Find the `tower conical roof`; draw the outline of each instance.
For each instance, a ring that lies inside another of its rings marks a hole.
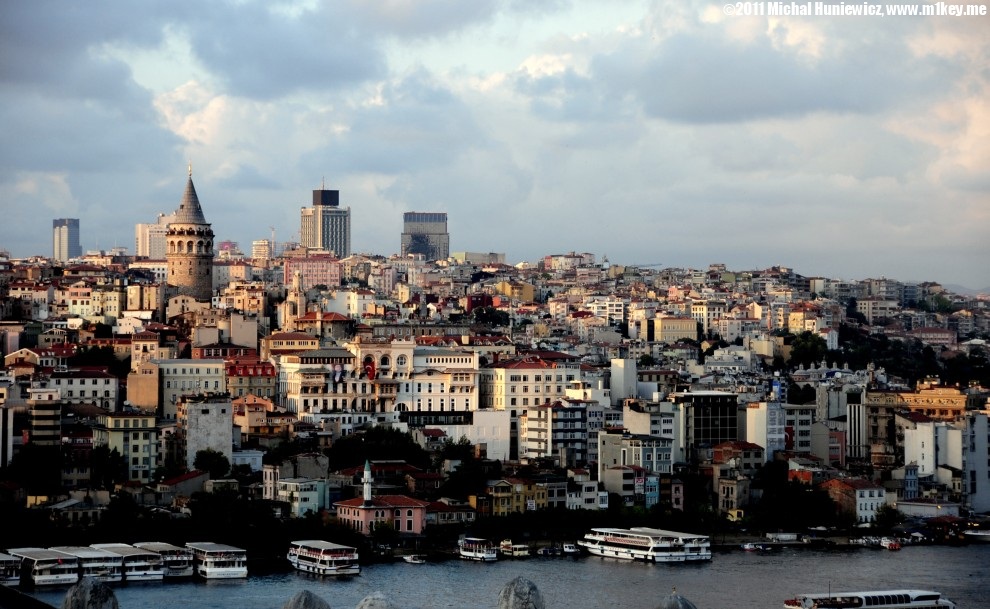
[[[191,176],[191,169],[187,184],[179,207],[175,213],[175,218],[172,223],[193,224],[208,224],[204,216]]]

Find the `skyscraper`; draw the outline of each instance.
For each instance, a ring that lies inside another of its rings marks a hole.
[[[351,219],[349,207],[341,208],[339,204],[339,190],[313,189],[313,206],[301,208],[301,221],[300,238],[302,246],[324,250],[331,252],[339,258],[345,258],[351,254]]]
[[[405,212],[404,217],[404,228],[401,237],[401,252],[403,256],[410,254],[423,254],[427,260],[446,260],[449,256],[449,235],[447,231],[447,214],[442,212]]]
[[[79,219],[67,218],[53,219],[53,260],[60,262],[65,262],[72,258],[76,258],[81,256],[82,252],[79,239]]]
[[[166,235],[167,248],[166,257],[168,271],[167,283],[179,287],[180,294],[188,295],[200,300],[209,300],[212,295],[213,240],[214,234],[210,224],[206,222],[191,176],[192,171],[190,165],[187,185],[180,205],[174,214],[174,219],[169,223]]]
[[[159,213],[156,223],[140,223],[135,225],[135,256],[155,260],[161,260],[166,258],[167,244],[166,236],[168,224],[174,221],[176,215]]]

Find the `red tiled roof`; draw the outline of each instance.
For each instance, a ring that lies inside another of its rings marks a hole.
[[[426,508],[430,503],[402,495],[378,495],[371,498],[372,507],[397,508]],[[349,507],[361,507],[365,504],[363,498],[359,497],[337,502],[334,505]]]

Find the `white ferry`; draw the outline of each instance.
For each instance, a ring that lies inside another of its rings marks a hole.
[[[36,586],[65,585],[73,585],[79,581],[79,561],[75,556],[52,550],[40,548],[15,548],[7,550],[9,554],[22,560],[22,568],[26,578],[24,583]]]
[[[603,528],[592,529],[578,544],[597,556],[630,560],[640,560],[648,562],[677,562],[711,560],[710,540],[707,536],[642,527],[629,529]]]
[[[921,590],[904,589],[900,590],[891,590],[810,594],[800,595],[784,602],[784,609],[846,609],[864,607],[876,607],[886,609],[952,609],[957,606],[938,592]]]
[[[206,579],[224,579],[247,578],[246,550],[227,545],[208,542],[190,542],[185,545],[193,551],[194,561],[194,569],[196,574]]]
[[[458,553],[461,558],[468,560],[472,560],[485,562],[496,561],[498,557],[494,544],[486,539],[467,537],[458,541]]]
[[[189,548],[175,546],[169,543],[157,542],[140,542],[132,545],[137,548],[157,553],[160,556],[164,578],[171,578],[192,577],[194,570],[193,551]]]
[[[320,540],[291,541],[287,556],[289,561],[295,569],[305,572],[328,576],[348,576],[360,574],[359,556],[356,548]]]
[[[20,584],[20,578],[22,559],[8,554],[0,553],[0,585],[14,586]]]
[[[118,583],[122,582],[123,566],[123,560],[121,556],[107,551],[89,547],[79,546],[58,546],[50,548],[51,550],[64,553],[78,558],[79,578],[90,577],[104,583]]]
[[[114,553],[122,557],[123,565],[123,580],[127,582],[148,581],[162,581],[164,576],[164,569],[162,563],[162,558],[158,553],[126,544],[118,543],[106,543],[104,544],[91,544],[90,547]]]

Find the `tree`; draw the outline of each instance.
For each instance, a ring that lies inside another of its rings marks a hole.
[[[652,355],[648,354],[644,354],[639,358],[638,362],[638,366],[642,368],[649,368],[657,365],[657,361]]]
[[[210,479],[219,479],[224,477],[230,470],[230,464],[228,459],[223,453],[210,449],[197,451],[194,461],[194,467],[198,470],[208,472]]]
[[[789,365],[792,369],[802,364],[808,366],[811,364],[816,364],[824,358],[827,351],[827,343],[823,338],[807,331],[795,336],[791,344],[791,351]]]
[[[492,307],[480,307],[471,311],[474,317],[475,323],[493,327],[503,327],[508,326],[510,321],[509,314]]]
[[[90,454],[90,482],[94,488],[101,488],[109,490],[114,489],[117,483],[122,483],[128,480],[127,462],[117,449],[110,450],[106,445],[93,448]]]

